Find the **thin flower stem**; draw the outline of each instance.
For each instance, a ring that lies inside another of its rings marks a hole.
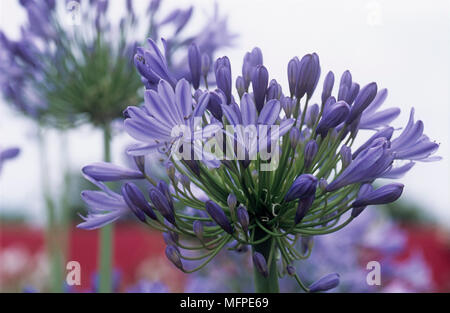
[[[112,267],[113,245],[113,225],[109,224],[100,230],[100,241],[99,245],[100,249],[99,262],[99,293],[108,293],[112,292]],[[104,162],[111,162],[111,132],[110,125],[105,125],[103,129],[104,141]]]

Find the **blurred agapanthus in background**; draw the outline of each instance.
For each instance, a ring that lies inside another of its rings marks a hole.
[[[159,35],[165,37],[167,63],[177,79],[182,77],[189,78],[186,47],[195,41],[204,55],[211,58],[218,49],[230,45],[234,37],[227,29],[226,18],[219,16],[217,10],[205,21],[204,28],[196,34],[183,34],[193,15],[193,6],[185,9],[175,8],[166,15],[161,16],[159,0],[150,1],[147,11],[143,14],[136,13],[133,0],[124,1],[126,9],[123,17],[116,21],[108,16],[109,0],[73,1],[46,1],[20,0],[21,5],[26,9],[28,19],[21,29],[21,37],[17,40],[10,39],[4,32],[0,32],[0,39],[3,47],[0,56],[0,86],[7,99],[23,112],[46,124],[65,127],[85,122],[89,122],[99,126],[103,126],[122,116],[122,112],[127,106],[140,104],[142,95],[139,91],[142,87],[142,82],[133,65],[133,60],[137,47],[148,37],[159,39]],[[142,55],[141,62],[146,63],[151,59],[151,55]]]

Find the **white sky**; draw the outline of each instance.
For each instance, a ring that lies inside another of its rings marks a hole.
[[[426,134],[441,144],[439,154],[445,158],[442,162],[419,164],[402,180],[406,186],[403,198],[421,205],[432,214],[444,225],[450,228],[449,192],[449,147],[450,27],[450,1],[443,0],[427,1],[398,0],[394,1],[381,0],[307,1],[295,0],[273,1],[251,0],[218,1],[221,12],[228,15],[230,28],[241,35],[234,48],[223,51],[231,58],[234,78],[240,71],[244,53],[257,45],[263,50],[265,64],[272,78],[276,78],[286,88],[286,69],[289,58],[316,51],[320,56],[323,73],[331,69],[338,77],[346,68],[351,71],[355,80],[362,85],[374,81],[381,87],[390,89],[386,106],[399,106],[403,113],[394,125],[400,127],[406,124],[411,106],[416,107],[416,116],[424,121]],[[42,220],[44,211],[41,203],[37,145],[33,137],[34,128],[32,123],[17,114],[2,103],[0,107],[0,146],[19,145],[22,149],[21,157],[6,164],[0,176],[0,207],[20,208],[33,216],[38,222]],[[87,126],[69,133],[69,151],[71,166],[76,170],[87,164],[101,159],[101,134]],[[15,0],[0,0],[0,28],[11,34],[17,34],[18,26],[24,18],[23,13]],[[193,29],[202,26],[208,13],[213,7],[213,1],[164,0],[163,5],[165,10],[171,7],[194,4],[196,9]],[[60,158],[58,135],[51,132],[48,139],[48,150],[51,156],[51,181],[56,191],[59,184]],[[119,136],[114,145],[115,154],[118,162],[123,150],[123,144],[128,141],[126,136]],[[137,1],[137,7],[145,7],[149,1]],[[121,13],[121,8],[113,7],[113,15]]]

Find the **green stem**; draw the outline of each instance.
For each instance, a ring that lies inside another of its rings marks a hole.
[[[272,241],[275,239],[270,239],[258,244],[253,246],[253,252],[257,252],[261,253],[269,264],[268,272],[269,274],[267,278],[265,277],[254,267],[254,274],[255,292],[260,293],[278,293],[279,289],[277,267],[277,263],[275,259],[269,262],[269,257],[271,253],[271,249],[277,245],[272,245]],[[254,240],[256,241],[266,236],[267,234],[265,231],[257,227],[254,234]]]
[[[108,293],[112,292],[112,268],[113,244],[112,240],[113,236],[113,228],[112,223],[100,229],[99,256],[99,293]],[[111,162],[111,130],[109,125],[105,125],[103,129],[104,141],[104,162]]]
[[[49,176],[48,169],[47,158],[45,142],[43,134],[43,129],[39,126],[38,133],[38,140],[40,160],[41,173],[43,196],[46,208],[47,221],[46,237],[47,247],[50,258],[51,268],[51,291],[55,293],[61,293],[63,289],[63,283],[62,260],[61,251],[58,247],[58,237],[56,233],[56,216],[54,203],[51,197],[49,181],[48,180]]]

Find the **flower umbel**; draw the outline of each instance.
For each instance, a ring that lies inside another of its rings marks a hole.
[[[96,179],[115,177],[122,180],[137,179],[147,180],[151,185],[149,193],[156,219],[146,218],[144,214],[136,214],[137,207],[146,212],[149,208],[139,193],[126,192],[131,201],[123,201],[117,196],[117,202],[130,204],[129,209],[151,226],[164,232],[178,234],[177,240],[168,240],[167,256],[178,268],[187,273],[200,269],[210,262],[224,247],[240,252],[252,247],[257,291],[277,292],[277,270],[279,263],[300,285],[306,291],[324,291],[335,287],[339,282],[339,274],[330,274],[307,288],[293,269],[294,261],[306,258],[305,251],[296,251],[298,238],[309,238],[338,231],[353,221],[367,206],[393,202],[401,196],[404,186],[397,183],[389,184],[374,190],[373,183],[379,178],[399,178],[411,169],[414,161],[433,161],[438,145],[430,141],[423,133],[422,121],[414,122],[413,112],[407,126],[398,137],[388,124],[398,115],[399,109],[378,110],[388,94],[384,89],[379,91],[376,83],[370,83],[361,88],[353,79],[349,71],[343,73],[338,90],[334,91],[334,73],[328,71],[318,104],[313,102],[321,71],[319,56],[313,53],[301,58],[294,57],[288,64],[289,96],[285,96],[281,87],[275,80],[268,82],[269,73],[263,62],[261,50],[257,48],[246,54],[242,73],[236,80],[236,93],[232,93],[231,66],[228,57],[219,58],[214,64],[216,90],[209,89],[210,79],[201,76],[203,62],[194,46],[190,51],[189,65],[193,79],[191,83],[183,79],[172,80],[165,76],[163,55],[152,41],[151,46],[153,56],[159,56],[151,64],[149,70],[159,75],[157,85],[147,87],[145,105],[141,108],[129,107],[126,112],[125,130],[140,143],[128,152],[133,155],[142,157],[156,149],[164,155],[170,185],[155,180],[141,168],[143,177],[111,166],[111,175],[96,175]],[[355,138],[362,129],[376,130],[375,134],[360,147],[355,147]],[[171,130],[180,125],[188,129],[189,135],[181,139]],[[397,160],[410,160],[409,164],[397,165]],[[212,137],[216,140],[213,150],[208,146]],[[185,152],[182,158],[175,158],[174,152]],[[269,163],[276,165],[267,170],[263,167]],[[219,158],[218,150],[227,157]],[[115,213],[109,221],[116,220]],[[267,157],[267,149],[272,153]]]

